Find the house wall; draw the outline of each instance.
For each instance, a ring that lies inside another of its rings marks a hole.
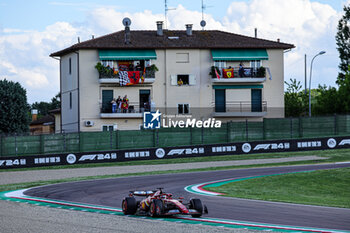
[[[62,131],[67,133],[72,132],[79,132],[79,103],[78,96],[79,90],[78,85],[79,87],[78,80],[78,62],[79,58],[76,53],[70,53],[61,57],[60,66],[60,75],[61,95],[61,99],[62,103],[61,107],[62,119]],[[70,68],[69,61],[71,61],[71,71]]]
[[[160,109],[163,114],[169,115],[177,113],[178,104],[189,104],[191,113],[197,114],[200,108],[200,117],[210,118],[214,108],[215,98],[215,91],[212,86],[211,77],[209,76],[210,68],[213,64],[210,50],[188,49],[170,49],[166,50],[156,50],[157,58],[151,62],[157,66],[159,71],[155,73],[155,83],[121,87],[116,84],[100,84],[98,73],[95,67],[99,59],[97,50],[79,50],[79,92],[77,90],[77,76],[74,76],[73,70],[71,75],[67,75],[67,59],[72,56],[72,61],[78,61],[76,54],[69,54],[63,57],[61,61],[62,76],[66,77],[62,85],[63,98],[65,113],[62,113],[62,129],[68,129],[67,123],[80,122],[80,131],[101,131],[103,125],[115,125],[119,129],[138,129],[142,122],[142,118],[132,119],[105,119],[100,117],[100,109],[102,106],[102,90],[113,90],[114,97],[123,96],[127,95],[131,105],[139,103],[139,91],[142,89],[151,91],[151,101],[154,102],[156,109]],[[269,79],[268,72],[266,82],[262,83],[264,87],[262,91],[262,100],[267,101],[268,111],[267,117],[284,117],[283,78],[283,50],[275,50],[271,49],[267,50],[270,60],[263,60],[262,65],[270,68],[272,76],[272,80]],[[251,101],[251,89],[226,89],[226,101]],[[179,86],[172,84],[172,78],[179,74],[187,74],[195,76],[195,84]],[[69,91],[73,93],[75,99],[79,99],[74,93],[79,94],[80,104],[80,112],[75,111],[79,108],[71,110],[67,109],[67,98]],[[94,121],[93,127],[85,127],[85,121]],[[226,118],[222,121],[239,120],[243,120],[236,118]],[[253,85],[253,83],[238,83],[234,85]],[[77,124],[70,124],[71,128],[78,129]],[[80,120],[74,118],[73,114],[80,116]],[[237,63],[226,63],[235,66]],[[254,119],[261,120],[261,117]]]
[[[263,99],[267,101],[267,114],[266,118],[284,118],[284,55],[282,49],[268,49],[267,52],[270,60],[263,61],[263,66],[270,68],[272,79],[271,81],[267,73],[268,78],[264,84]]]

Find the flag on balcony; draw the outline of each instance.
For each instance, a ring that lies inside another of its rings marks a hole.
[[[129,83],[125,85],[131,85],[138,84],[140,81],[140,71],[128,71],[128,73]]]
[[[126,71],[120,71],[119,74],[119,82],[120,86],[126,86],[130,81],[128,77],[128,72]]]
[[[220,79],[220,75],[218,73],[216,68],[214,68],[215,72],[217,78]]]
[[[119,74],[119,82],[120,86],[125,86],[137,84],[140,82],[140,71],[120,71]]]
[[[141,77],[141,83],[144,83],[145,78],[146,74],[146,69],[145,66]]]
[[[234,69],[232,68],[228,69],[223,69],[223,74],[224,78],[233,78],[234,76]]]

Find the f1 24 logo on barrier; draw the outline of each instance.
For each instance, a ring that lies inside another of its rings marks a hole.
[[[159,129],[161,126],[161,114],[158,109],[156,112],[144,112],[143,121],[143,127],[146,129]]]

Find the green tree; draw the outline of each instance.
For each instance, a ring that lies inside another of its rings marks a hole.
[[[307,99],[308,95],[301,91],[302,87],[299,80],[297,83],[296,79],[290,79],[290,83],[286,82],[285,83],[287,86],[287,93],[286,91],[284,96],[285,106],[285,116],[288,117],[298,117],[305,114],[307,109]]]
[[[349,64],[348,69],[344,77],[344,82],[343,80],[342,85],[339,86],[338,94],[340,102],[339,114],[340,113],[350,113],[350,66]]]
[[[49,112],[49,111],[60,108],[60,103],[61,105],[60,98],[60,94],[59,92],[56,96],[51,99],[51,102],[46,102],[42,101],[40,102],[36,102],[31,105],[31,109],[37,109],[39,113],[39,117],[47,115]]]
[[[315,97],[315,101],[313,102],[312,109],[313,115],[323,115],[339,113],[341,109],[339,107],[339,95],[338,90],[334,87],[328,87],[328,89],[326,85],[323,86],[319,85],[318,89],[315,91],[317,91],[317,95]]]
[[[26,91],[18,82],[8,81],[5,79],[0,81],[0,133],[18,133],[27,132],[29,129],[28,124],[29,126],[29,118],[27,113],[29,111],[27,102]]]
[[[344,9],[344,14],[338,23],[338,28],[337,26],[338,31],[336,35],[336,39],[337,49],[339,53],[340,62],[339,66],[340,72],[336,82],[340,87],[344,81],[345,75],[348,69],[348,67],[350,63],[350,6],[344,6],[343,11]]]

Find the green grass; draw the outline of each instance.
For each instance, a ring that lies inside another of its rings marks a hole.
[[[207,190],[224,193],[228,196],[241,198],[283,202],[316,205],[338,207],[350,208],[350,168],[342,168],[340,169],[321,170],[317,171],[298,173],[274,176],[270,176],[242,181],[229,183],[218,187],[208,187]]]
[[[0,170],[0,172],[16,171],[35,170],[57,169],[78,168],[98,167],[115,166],[147,165],[167,164],[182,163],[200,162],[221,161],[245,160],[254,159],[282,158],[302,156],[307,156],[314,155],[322,157],[327,157],[328,159],[320,161],[315,161],[310,163],[331,162],[337,162],[350,161],[350,149],[340,149],[336,150],[325,150],[313,151],[293,152],[273,153],[251,154],[247,155],[245,154],[237,155],[215,156],[196,157],[184,158],[167,159],[147,160],[120,162],[102,163],[84,164],[53,166],[32,168],[22,168],[16,169]]]

